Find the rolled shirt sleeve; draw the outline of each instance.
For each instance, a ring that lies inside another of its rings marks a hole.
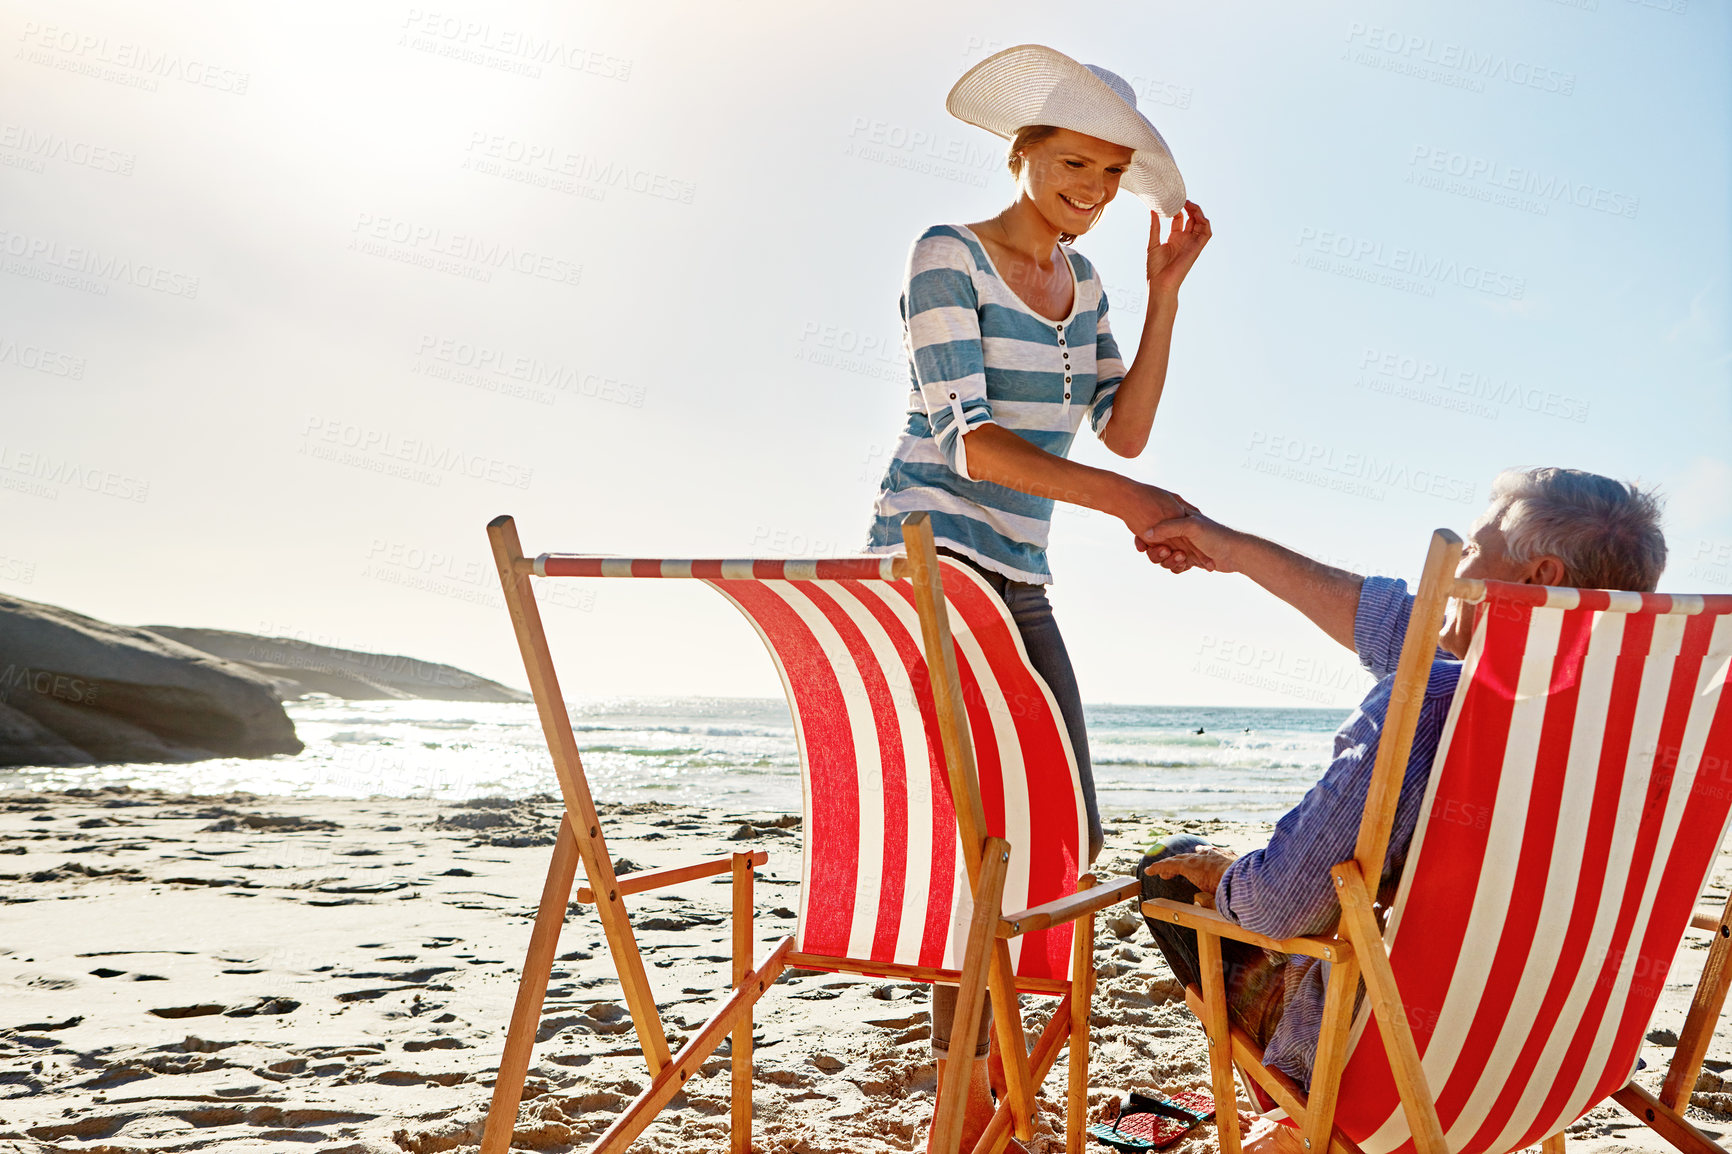
[[[1321,779],[1277,823],[1268,845],[1236,859],[1224,873],[1216,892],[1217,909],[1245,927],[1273,937],[1290,937],[1326,931],[1340,913],[1330,868],[1353,856],[1392,686],[1391,676],[1399,657],[1412,602],[1401,580],[1373,576],[1363,582],[1355,618],[1355,647],[1362,665],[1380,679],[1335,737],[1333,760]],[[1415,741],[1415,760],[1424,757],[1426,771],[1437,737]],[[1407,784],[1409,808],[1416,807],[1427,773],[1420,773],[1418,794]],[[1390,857],[1405,852],[1405,839],[1392,839]]]
[[[920,396],[937,445],[950,468],[971,481],[962,434],[994,420],[986,392],[985,365],[972,260],[964,242],[952,236],[928,236],[915,243],[911,252],[901,304],[915,386]]]
[[[1110,419],[1117,392],[1125,376],[1125,365],[1108,321],[1108,300],[1103,286],[1097,312],[1095,364],[1096,368],[1096,390],[1089,412],[1091,426],[1097,437],[1102,434]]]
[[[1404,581],[1372,575],[1363,581],[1354,626],[1355,649],[1363,667],[1380,679],[1392,675],[1396,670],[1407,628],[1413,597],[1407,593]]]

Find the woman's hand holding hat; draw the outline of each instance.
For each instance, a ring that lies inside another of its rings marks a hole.
[[[1183,281],[1212,234],[1210,223],[1197,204],[1187,199],[1183,209],[1172,217],[1166,242],[1160,240],[1160,217],[1152,211],[1147,263],[1147,275],[1150,285],[1150,299],[1175,297]]]

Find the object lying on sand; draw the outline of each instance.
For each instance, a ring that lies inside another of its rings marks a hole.
[[[1179,1141],[1196,1125],[1215,1115],[1213,1096],[1205,1091],[1188,1091],[1169,1098],[1154,1097],[1131,1091],[1120,1104],[1118,1114],[1112,1123],[1098,1123],[1088,1127],[1088,1133],[1099,1141],[1118,1150],[1132,1152],[1164,1149]]]

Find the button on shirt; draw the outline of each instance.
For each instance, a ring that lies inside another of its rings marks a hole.
[[[1379,680],[1334,737],[1334,760],[1297,806],[1279,820],[1267,846],[1236,859],[1225,872],[1215,893],[1217,910],[1250,930],[1278,938],[1324,933],[1333,927],[1341,913],[1329,869],[1353,856],[1397,665],[1413,600],[1402,581],[1372,576],[1363,582],[1354,625],[1355,648],[1362,665]],[[1434,659],[1399,797],[1385,862],[1384,884],[1397,880],[1413,836],[1430,772],[1461,670],[1461,662],[1440,651]],[[1296,956],[1286,959],[1284,1012],[1265,1050],[1264,1063],[1308,1087],[1320,1033],[1329,962]]]
[[[978,238],[963,225],[938,225],[928,229],[912,246],[900,306],[911,376],[907,423],[882,481],[867,545],[871,553],[901,550],[900,523],[909,512],[929,512],[936,541],[1017,582],[1045,583],[1051,580],[1045,552],[1054,500],[975,480],[970,474],[963,434],[987,423],[999,424],[1046,451],[1065,457],[1085,416],[1097,435],[1106,427],[1125,368],[1107,321],[1107,296],[1090,261],[1061,245],[1075,284],[1071,314],[1059,322],[1033,311],[1004,282]]]

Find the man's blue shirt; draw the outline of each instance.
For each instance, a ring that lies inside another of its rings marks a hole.
[[[1371,576],[1363,582],[1354,625],[1355,648],[1362,665],[1379,680],[1335,735],[1333,760],[1323,776],[1277,824],[1267,846],[1239,857],[1226,871],[1216,891],[1216,909],[1247,928],[1277,939],[1326,932],[1336,923],[1340,910],[1329,869],[1353,856],[1413,598],[1401,580]],[[1384,868],[1386,882],[1398,875],[1414,833],[1429,776],[1462,664],[1440,651],[1434,660],[1398,802]],[[1300,956],[1287,960],[1284,1013],[1266,1049],[1264,1063],[1308,1086],[1320,1033],[1328,964]]]

